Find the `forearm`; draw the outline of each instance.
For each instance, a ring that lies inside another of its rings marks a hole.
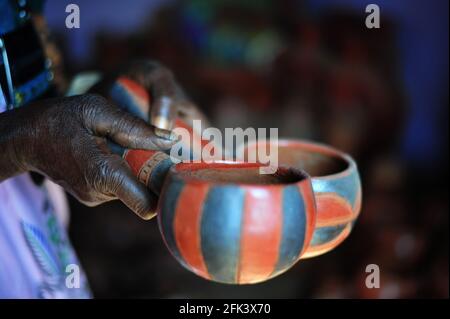
[[[25,165],[21,164],[23,161],[18,148],[21,147],[22,141],[21,135],[23,134],[21,124],[17,119],[17,114],[18,110],[12,110],[0,114],[0,182],[19,174],[27,171]]]

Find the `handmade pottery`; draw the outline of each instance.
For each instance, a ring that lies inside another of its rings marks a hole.
[[[151,97],[148,91],[144,87],[134,80],[128,77],[120,76],[112,85],[108,93],[110,99],[117,105],[128,113],[147,121],[149,117],[152,119],[151,124],[159,128],[168,129],[173,124],[173,132],[183,137],[178,144],[179,148],[177,154],[171,154],[181,160],[185,160],[200,159],[202,155],[202,150],[205,146],[214,142],[209,141],[202,138],[202,133],[204,129],[208,127],[208,121],[205,117],[192,103],[187,100],[177,100],[176,102],[167,97],[161,99],[157,105],[152,105]],[[108,146],[112,152],[122,156],[126,149],[108,140]],[[215,149],[223,151],[221,145],[215,145],[211,152],[213,155]],[[169,120],[173,115],[174,110],[177,110],[177,116],[173,121]]]
[[[157,210],[159,227],[166,244],[173,256],[186,268],[204,278],[222,283],[243,284],[260,282],[281,274],[295,264],[303,254],[311,241],[316,219],[316,212],[311,182],[310,178],[300,169],[280,167],[271,175],[260,175],[259,168],[263,165],[238,162],[188,163],[171,164],[168,156],[164,153],[144,151],[127,151],[125,158],[138,178],[160,196]]]
[[[347,238],[360,212],[362,195],[359,175],[355,161],[348,155],[328,146],[300,140],[278,140],[278,165],[303,169],[311,176],[317,209],[317,220],[312,240],[302,258],[314,257],[325,253],[335,248]],[[268,141],[248,143],[242,154],[258,149],[268,147]]]

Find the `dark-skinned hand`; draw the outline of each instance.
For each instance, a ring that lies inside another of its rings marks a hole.
[[[191,125],[193,120],[202,120],[202,127],[209,127],[209,123],[206,117],[198,108],[194,103],[192,103],[176,80],[171,70],[158,62],[150,60],[135,60],[120,68],[117,72],[109,74],[89,91],[109,98],[109,90],[118,77],[126,77],[134,81],[147,91],[151,98],[151,105],[147,120],[153,125],[157,127],[170,130],[174,128],[175,119],[178,118]]]
[[[162,150],[169,149],[176,141],[170,131],[161,130],[149,125],[144,121],[122,111],[99,95],[89,94],[72,97],[42,100],[18,109],[0,113],[0,182],[15,175],[28,171],[39,172],[63,187],[81,202],[89,206],[93,206],[118,198],[143,219],[149,219],[154,216],[157,199],[132,173],[126,162],[119,156],[111,153],[106,146],[106,138],[124,147],[133,149]]]

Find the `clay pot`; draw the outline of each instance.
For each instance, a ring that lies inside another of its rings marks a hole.
[[[159,152],[137,151],[128,151],[125,157],[136,175],[154,191],[160,194],[157,211],[159,227],[165,242],[171,253],[184,267],[202,277],[214,281],[233,284],[257,283],[279,275],[294,265],[304,253],[312,238],[316,217],[316,210],[310,177],[299,169],[281,167],[272,175],[260,175],[259,170],[262,164],[254,164],[238,162],[190,163],[169,164],[170,158],[165,154]]]
[[[360,178],[355,161],[348,155],[328,146],[300,140],[278,140],[278,165],[297,168],[305,171],[311,176],[317,209],[317,220],[312,240],[302,258],[314,257],[325,253],[335,248],[347,238],[360,212],[362,196]],[[268,141],[249,143],[245,148],[243,154],[261,147],[269,147]]]

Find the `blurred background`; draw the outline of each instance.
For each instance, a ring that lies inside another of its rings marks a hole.
[[[300,262],[288,272],[265,283],[248,286],[231,286],[208,282],[183,269],[165,248],[155,221],[143,222],[117,201],[89,209],[71,199],[72,213],[70,235],[89,279],[94,295],[99,298],[113,297],[264,298],[449,298],[448,147],[448,1],[376,0],[381,10],[381,29],[367,29],[365,8],[370,2],[349,0],[207,1],[117,0],[99,1],[77,0],[81,13],[81,29],[65,29],[65,8],[71,1],[47,0],[44,11],[53,36],[63,52],[65,72],[70,76],[88,70],[107,72],[137,56],[159,60],[171,68],[186,91],[207,115],[215,127],[279,127],[279,137],[307,138],[330,144],[351,154],[358,162],[363,184],[363,206],[361,215],[350,237],[339,247],[325,255]],[[365,267],[372,263],[379,265],[381,272],[381,289],[367,289]]]

